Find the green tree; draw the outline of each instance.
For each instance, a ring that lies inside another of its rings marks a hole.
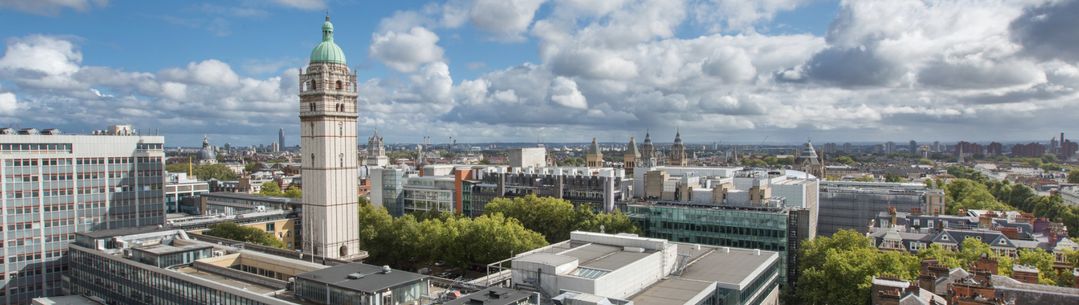
[[[1039,283],[1046,285],[1056,285],[1056,271],[1053,267],[1054,263],[1054,255],[1039,248],[1033,250],[1027,249],[1019,249],[1018,258],[1015,263],[1034,267],[1039,270]]]
[[[202,180],[208,180],[212,179],[223,180],[233,180],[238,179],[238,175],[227,166],[223,164],[207,164],[195,166],[194,171],[195,176]]]
[[[639,233],[638,229],[626,215],[620,212],[606,213],[595,213],[588,205],[582,205],[575,207],[569,201],[550,197],[540,197],[533,195],[513,198],[497,198],[489,202],[484,208],[486,215],[501,214],[507,217],[517,219],[524,227],[542,234],[548,242],[559,242],[569,239],[570,232],[577,230],[599,232],[601,228],[607,233]]]
[[[517,219],[525,227],[540,233],[545,236],[548,242],[557,242],[569,239],[569,234],[573,229],[573,223],[575,214],[573,205],[569,201],[548,197],[540,197],[533,195],[528,195],[523,197],[509,198],[496,198],[490,201],[484,208],[484,213],[489,215],[498,214]]]
[[[1079,169],[1072,169],[1068,174],[1068,182],[1071,183],[1079,184]]]
[[[841,156],[833,160],[836,162],[847,165],[852,165],[856,162],[849,156]]]
[[[272,233],[251,227],[243,226],[230,222],[218,223],[220,224],[211,225],[207,231],[202,233],[206,235],[220,237],[238,241],[247,242],[278,248],[285,248],[285,244],[274,236]]]
[[[298,187],[294,185],[292,185],[288,187],[288,188],[283,194],[284,197],[292,198],[294,199],[298,199],[302,198],[302,190]]]
[[[916,277],[919,265],[918,257],[901,252],[891,251],[880,251],[873,247],[868,238],[853,230],[843,230],[830,237],[819,237],[802,245],[801,275],[798,279],[798,289],[796,293],[802,304],[860,305],[869,303],[871,283],[871,278],[883,275],[890,275],[911,281]]]
[[[276,182],[272,181],[268,181],[261,184],[259,195],[280,197],[283,196],[283,192],[281,191],[280,187]]]
[[[947,214],[956,214],[961,209],[978,209],[1001,210],[1011,209],[1006,205],[1000,203],[989,191],[985,185],[969,179],[957,179],[944,186],[948,197]]]

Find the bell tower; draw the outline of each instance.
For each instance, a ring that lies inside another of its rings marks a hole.
[[[357,163],[357,137],[356,133],[357,111],[356,75],[348,67],[343,53],[333,40],[333,26],[328,15],[322,27],[322,41],[312,51],[309,64],[299,75],[300,94],[299,114],[301,125],[301,140],[303,191],[302,233],[303,237],[302,247],[305,254],[345,260],[361,258],[358,230]]]

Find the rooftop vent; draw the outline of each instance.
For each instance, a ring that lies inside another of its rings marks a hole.
[[[39,134],[38,130],[34,128],[24,128],[19,131],[19,134],[26,135],[35,135]]]
[[[760,249],[754,249],[754,255],[759,255],[757,256],[761,255],[761,253]]]
[[[16,134],[16,131],[12,128],[0,128],[0,134],[7,135],[11,135]]]
[[[364,275],[360,273],[350,273],[352,274],[348,274],[346,278],[351,280],[355,280],[364,278]]]
[[[391,273],[392,270],[390,266],[386,265],[385,265],[383,266],[382,267],[382,272],[383,274],[387,274]]]
[[[51,128],[43,130],[42,134],[49,135],[60,135],[61,133],[62,132],[58,129],[54,128]]]

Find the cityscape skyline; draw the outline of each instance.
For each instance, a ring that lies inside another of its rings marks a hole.
[[[1060,17],[1079,6],[1073,1],[1028,4],[1000,3],[972,7],[959,2],[894,2],[780,1],[769,4],[690,1],[626,2],[508,2],[464,1],[387,4],[283,0],[272,3],[152,4],[81,2],[0,5],[0,17],[25,26],[0,29],[6,45],[0,59],[0,114],[10,126],[86,131],[101,124],[100,119],[155,129],[174,145],[195,146],[206,133],[217,143],[247,145],[271,142],[273,130],[285,126],[285,134],[299,134],[294,111],[296,71],[303,66],[303,49],[315,42],[299,23],[329,12],[351,36],[338,38],[358,73],[362,119],[357,134],[370,135],[377,127],[390,143],[421,142],[424,136],[461,142],[530,142],[547,139],[619,141],[651,131],[681,130],[687,142],[758,143],[767,138],[774,143],[896,141],[932,134],[926,141],[1043,141],[1069,124],[1069,109],[1075,107],[1079,73],[1074,62],[1077,46],[1065,35],[1075,21]],[[507,2],[518,9],[505,14],[486,14]],[[873,18],[894,11],[910,14],[909,18]],[[640,15],[651,19],[653,28],[639,27]]]

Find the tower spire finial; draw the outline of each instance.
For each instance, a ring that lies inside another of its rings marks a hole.
[[[328,10],[329,9],[325,10],[325,21],[330,21],[330,15]]]

